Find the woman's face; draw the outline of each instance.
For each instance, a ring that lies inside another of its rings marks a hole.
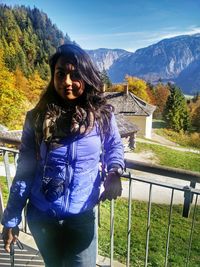
[[[67,58],[63,56],[61,56],[57,61],[56,66],[55,64],[54,81],[54,86],[56,91],[62,99],[69,101],[77,99],[78,97],[82,95],[85,89],[85,83],[81,77],[80,76],[74,65],[70,63],[69,62]]]

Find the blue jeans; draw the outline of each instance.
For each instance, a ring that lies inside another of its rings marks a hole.
[[[91,210],[81,213],[77,215],[73,215],[68,217],[62,221],[60,221],[55,218],[48,216],[46,213],[39,210],[29,203],[27,211],[27,217],[29,228],[32,234],[40,252],[44,260],[46,267],[96,267],[96,234],[95,211]]]

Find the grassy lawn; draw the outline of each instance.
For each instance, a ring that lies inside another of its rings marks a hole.
[[[196,149],[200,149],[200,132],[193,131],[186,133],[182,132],[184,131],[176,132],[174,131],[166,128],[166,123],[162,120],[153,120],[152,128],[153,127],[155,133],[166,138],[167,139],[176,143],[183,147],[191,148]]]
[[[143,143],[138,142],[137,145],[136,149],[134,152],[136,153],[148,151],[154,152],[153,153],[158,161],[158,164],[165,166],[183,169],[198,172],[200,172],[200,154],[198,154],[190,152],[186,152],[175,150],[165,147],[158,145]]]
[[[9,163],[11,164],[15,162],[14,160],[14,156],[13,155],[9,155],[8,160],[9,158]],[[0,155],[0,162],[3,162],[3,157],[4,156]]]
[[[0,176],[0,187],[2,191],[4,206],[7,201],[8,197],[8,192],[6,180],[6,177]]]
[[[174,131],[168,129],[162,128],[158,129],[155,130],[155,131],[157,134],[162,136],[169,140],[174,142],[182,146],[182,147],[186,147],[196,149],[200,149],[200,133],[195,132],[186,134],[182,132],[178,133]]]
[[[152,205],[149,250],[148,266],[157,267],[164,266],[167,234],[167,229],[169,209],[169,205],[154,204]],[[177,267],[185,266],[185,262],[188,250],[191,222],[191,218],[182,218],[182,205],[174,205],[173,210],[171,230],[169,251],[168,266]],[[140,201],[132,201],[132,215],[131,238],[131,266],[136,267],[144,266],[146,233],[147,217],[147,203]],[[115,217],[114,258],[122,263],[126,263],[127,241],[126,237],[127,235],[127,225],[128,209],[127,200],[123,199],[120,199],[115,202]],[[110,231],[109,216],[110,206],[109,202],[101,203],[101,226],[99,229],[99,251],[101,255],[109,257],[109,243]],[[197,213],[193,237],[192,250],[190,260],[190,267],[195,267],[199,266],[200,258],[199,236],[200,232],[200,216],[198,212]],[[190,215],[192,218],[192,209]]]

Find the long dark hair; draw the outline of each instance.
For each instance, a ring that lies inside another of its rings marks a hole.
[[[58,60],[62,55],[68,58],[70,63],[74,65],[79,73],[80,77],[84,80],[85,84],[85,89],[83,94],[81,97],[81,104],[84,108],[88,109],[94,113],[95,118],[98,122],[101,129],[105,132],[109,129],[109,124],[111,116],[112,106],[106,104],[106,100],[103,94],[103,84],[99,72],[92,62],[89,56],[83,49],[76,45],[72,44],[64,44],[58,48],[55,54],[50,58],[49,62],[51,73],[51,78],[46,90],[35,107],[33,113],[34,118],[36,118],[38,114],[45,114],[47,107],[47,105],[52,103],[63,106],[67,105],[61,98],[57,93],[54,87],[54,78],[55,66]]]

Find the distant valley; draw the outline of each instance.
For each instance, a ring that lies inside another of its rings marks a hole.
[[[133,53],[120,49],[111,49],[101,48],[94,50],[89,50],[87,51],[101,72],[104,68],[107,71],[108,75],[113,83],[118,83],[123,82],[126,75],[136,76],[152,83],[157,83],[158,81],[167,82],[174,82],[181,88],[184,93],[190,95],[200,92],[200,34],[193,35],[185,35],[167,39],[164,39],[153,45],[138,50]]]

